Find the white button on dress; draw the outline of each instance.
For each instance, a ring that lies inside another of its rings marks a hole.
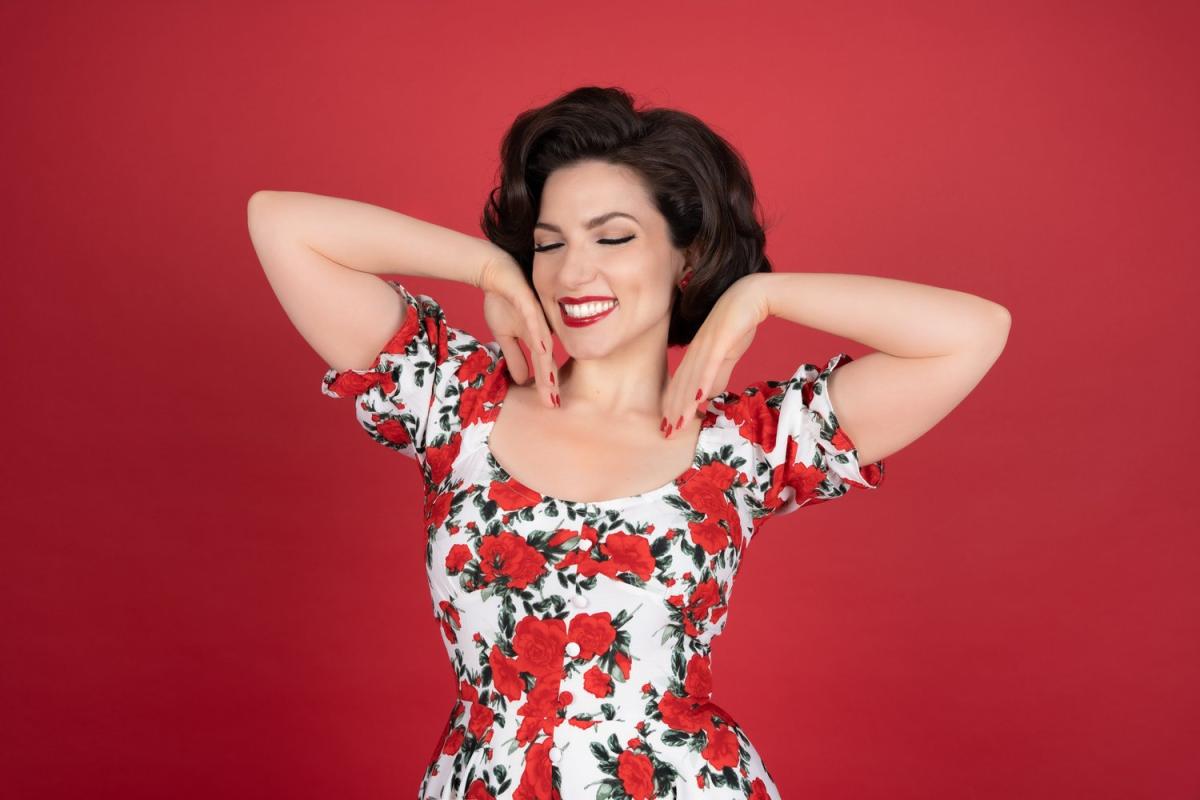
[[[583,608],[587,606],[589,602],[587,597],[584,595],[575,595],[572,599],[572,603],[579,608]]]
[[[578,656],[581,651],[580,645],[576,642],[568,642],[565,647],[565,651],[568,656],[573,657]]]
[[[548,755],[551,762],[557,763],[561,760],[562,750],[556,746],[552,746],[548,751]]]

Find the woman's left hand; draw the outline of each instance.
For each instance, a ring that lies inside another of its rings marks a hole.
[[[733,367],[750,346],[758,326],[767,318],[768,314],[764,283],[758,280],[764,273],[753,273],[738,280],[721,295],[698,330],[663,394],[664,419],[661,428],[666,439],[683,426],[685,418],[689,419],[706,406],[709,399],[725,391]]]

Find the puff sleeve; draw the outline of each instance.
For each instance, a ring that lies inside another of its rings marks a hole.
[[[822,368],[813,364],[803,363],[787,380],[758,382],[747,388],[740,399],[743,435],[750,441],[754,474],[751,484],[751,495],[756,517],[784,514],[844,496],[853,487],[876,489],[884,477],[884,461],[860,465],[855,445],[840,426],[828,392],[829,379],[835,369],[854,360],[847,353],[838,353]]]
[[[408,306],[403,323],[369,368],[362,370],[329,368],[323,377],[321,389],[326,396],[337,398],[355,398],[356,420],[373,440],[425,465],[427,450],[445,443],[461,426],[456,423],[460,397],[465,384],[493,360],[493,352],[468,333],[448,324],[444,311],[438,302],[428,295],[413,295],[396,281],[387,280]]]

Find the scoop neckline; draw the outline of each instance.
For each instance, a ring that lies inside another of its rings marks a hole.
[[[491,447],[491,434],[509,390],[513,384],[502,356],[495,368],[503,370],[503,388],[499,396],[494,399],[491,417],[483,426],[480,447],[486,456],[514,483],[538,495],[539,499],[533,506],[555,503],[578,508],[586,507],[605,508],[617,505],[627,505],[654,499],[684,485],[695,476],[697,469],[696,464],[703,450],[705,434],[711,426],[706,423],[713,412],[710,406],[706,406],[689,467],[685,471],[661,486],[633,495],[594,501],[571,500],[546,494],[520,480],[499,461]]]

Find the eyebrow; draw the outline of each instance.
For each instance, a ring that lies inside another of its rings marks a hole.
[[[635,217],[629,214],[618,211],[612,211],[596,217],[588,221],[585,227],[589,230],[600,225],[615,217],[625,217],[632,220],[640,225]],[[538,221],[533,228],[537,229],[540,228],[556,232],[560,234],[563,232],[559,227],[552,224]]]

